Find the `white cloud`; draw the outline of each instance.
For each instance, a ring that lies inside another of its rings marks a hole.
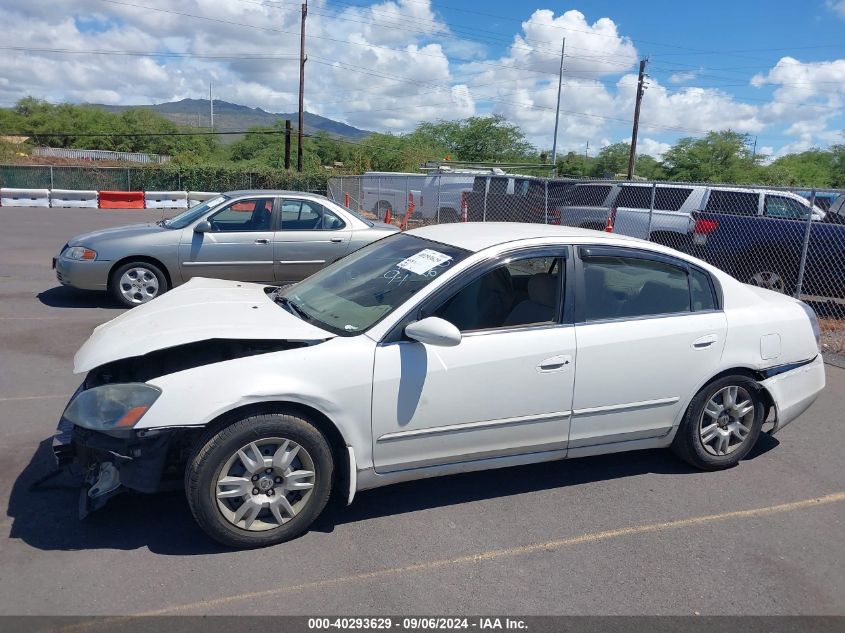
[[[601,142],[620,137],[630,129],[636,85],[637,48],[610,17],[589,18],[580,11],[534,10],[520,25],[503,54],[489,56],[494,45],[454,33],[428,0],[385,0],[358,5],[311,0],[307,22],[306,109],[366,129],[397,132],[411,130],[420,120],[453,119],[494,112],[521,126],[535,146],[548,150],[552,145],[561,39],[567,37],[558,151],[583,151],[587,142],[598,151]],[[299,4],[248,0],[183,0],[177,4],[158,0],[127,0],[132,4],[156,6],[165,12],[94,0],[76,0],[70,9],[58,11],[54,0],[8,0],[0,6],[0,21],[4,26],[4,45],[77,50],[112,50],[184,53],[204,57],[131,56],[5,51],[0,88],[0,103],[5,106],[28,94],[54,101],[141,104],[207,96],[209,80],[214,82],[216,98],[276,112],[294,112],[297,106],[299,31]],[[702,68],[674,73],[662,82],[650,77],[642,104],[640,151],[659,157],[671,138],[730,128],[745,133],[785,136],[782,145],[766,138],[775,153],[838,142],[845,99],[845,59],[808,63],[786,56],[773,67],[749,79],[765,99],[747,103],[723,89],[696,87]],[[845,0],[828,3],[845,16]],[[241,59],[212,59],[221,55],[241,55]]]
[[[828,8],[840,15],[840,17],[845,18],[845,0],[827,0],[827,4]]]
[[[693,80],[699,75],[699,71],[693,70],[691,71],[680,72],[672,74],[669,78],[669,82],[675,84],[683,83],[687,83]]]
[[[657,159],[661,159],[663,154],[670,149],[671,144],[646,137],[644,138],[639,138],[637,142],[637,154],[640,155],[647,154]]]

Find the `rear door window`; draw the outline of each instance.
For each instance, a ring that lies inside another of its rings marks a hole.
[[[651,204],[651,187],[629,186],[623,186],[616,200],[615,207],[620,208],[649,209]]]
[[[744,215],[753,216],[758,215],[759,194],[751,192],[747,192],[713,189],[710,193],[706,206],[706,211],[711,211],[735,215]]]
[[[573,187],[566,195],[566,204],[572,206],[602,206],[611,190],[613,185],[584,185]]]
[[[587,321],[622,318],[631,318],[690,312],[690,295],[687,271],[680,267],[665,263],[636,257],[614,256],[589,257],[583,259],[585,314]]]
[[[679,211],[692,192],[692,188],[661,187],[657,187],[655,193],[655,199],[654,208],[658,210]]]

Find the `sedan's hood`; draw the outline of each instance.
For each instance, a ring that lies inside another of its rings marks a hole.
[[[264,291],[265,285],[201,278],[194,279],[146,304],[136,307],[108,322],[98,326],[74,357],[74,373],[87,372],[106,363],[121,359],[140,356],[153,351],[209,339],[250,339],[300,341],[320,341],[333,338],[334,334],[303,321],[272,301]]]
[[[119,227],[104,229],[76,236],[67,243],[71,246],[79,245],[89,247],[95,246],[97,242],[101,242],[105,240],[115,240],[135,237],[140,235],[170,232],[170,230],[152,223],[137,224]]]

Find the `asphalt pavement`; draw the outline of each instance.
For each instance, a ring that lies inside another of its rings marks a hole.
[[[82,379],[72,374],[72,355],[95,327],[123,311],[106,296],[58,287],[49,260],[71,236],[103,227],[159,219],[162,212],[0,208],[0,507],[7,509],[0,521],[0,614],[332,614],[336,615],[415,614],[845,614],[845,428],[845,368],[827,367],[828,387],[810,410],[775,437],[763,437],[752,455],[733,470],[715,473],[696,472],[663,450],[620,454],[413,482],[359,494],[350,508],[335,501],[307,534],[292,542],[264,550],[234,552],[216,545],[195,526],[182,493],[121,496],[82,522],[77,519],[77,492],[60,486],[33,489],[31,484],[51,468],[50,438],[66,401]]]

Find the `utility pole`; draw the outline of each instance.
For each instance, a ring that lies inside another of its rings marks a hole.
[[[649,58],[645,58],[640,61],[637,88],[633,125],[627,173],[627,179],[632,180],[634,173],[634,168],[636,153],[637,138],[640,113],[641,103],[645,87],[644,88],[645,68]]]
[[[757,138],[759,138],[755,135],[754,139],[752,156],[752,160],[754,160],[756,157],[756,152]]]
[[[554,134],[552,156],[552,163],[554,166],[554,174],[557,175],[557,167],[556,163],[557,151],[557,143],[559,119],[561,97],[562,85],[562,79],[564,67],[565,36],[562,42],[559,77],[556,112],[555,119]]]
[[[210,114],[210,124],[211,132],[215,131],[214,130],[214,118],[213,99],[212,86],[212,82],[210,82],[209,87],[209,92]]]
[[[301,5],[300,70],[299,93],[298,129],[297,164],[297,171],[302,173],[303,165],[303,142],[304,120],[304,74],[306,58],[305,53],[305,27],[307,12],[307,0]]]
[[[284,165],[286,171],[290,169],[291,140],[291,122],[289,119],[285,121],[285,128],[284,151]]]

